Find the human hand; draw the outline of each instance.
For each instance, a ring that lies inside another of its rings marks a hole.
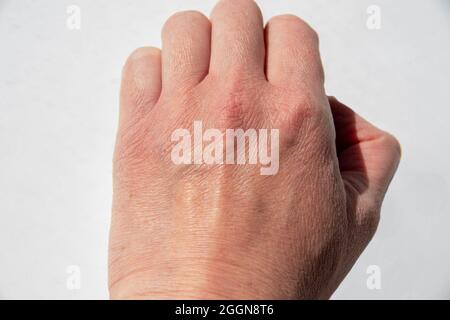
[[[273,299],[328,298],[346,275],[375,232],[384,195],[398,164],[401,149],[395,138],[373,126],[335,99],[326,97],[316,34],[305,22],[289,14],[272,18],[264,29],[260,11],[254,2],[222,0],[213,10],[210,20],[196,12],[179,12],[167,21],[162,31],[163,49],[141,48],[131,55],[123,70],[120,117],[114,161],[114,183],[113,210],[110,237],[109,285],[111,298],[200,298]],[[262,164],[175,164],[172,160],[172,133],[179,128],[192,129],[194,121],[202,121],[203,128],[234,129],[279,129],[279,165],[275,174],[261,175]]]

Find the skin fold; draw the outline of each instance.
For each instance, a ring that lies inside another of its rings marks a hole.
[[[111,298],[121,299],[328,299],[349,271],[375,232],[383,199],[400,159],[400,145],[394,137],[369,123],[339,101],[326,95],[317,35],[308,24],[296,16],[284,15],[271,18],[265,27],[259,7],[251,0],[222,0],[214,8],[209,19],[195,10],[177,13],[168,19],[162,30],[162,50],[150,47],[137,49],[128,59],[124,67],[120,103],[120,115],[114,159],[113,182],[113,203],[109,255],[109,287]],[[178,128],[191,128],[194,120],[201,120],[205,128],[269,128],[276,128],[280,131],[279,170],[276,175],[261,176],[258,165],[175,165],[171,160],[171,133]]]

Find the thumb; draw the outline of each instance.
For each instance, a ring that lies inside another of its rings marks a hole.
[[[388,187],[399,163],[401,152],[401,148],[397,139],[390,134],[379,129],[361,117],[348,107],[333,97],[329,99],[336,132],[336,145],[340,171],[347,193],[347,201],[349,212],[357,226],[377,226],[381,205]]]

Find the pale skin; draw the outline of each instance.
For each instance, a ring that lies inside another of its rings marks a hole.
[[[392,135],[379,129],[336,100],[326,96],[317,35],[307,23],[292,14],[272,17],[265,26],[258,6],[251,0],[223,0],[216,5],[209,18],[198,12],[180,12],[169,18],[162,30],[162,50],[149,47],[136,50],[128,59],[123,70],[119,124],[114,160],[114,191],[109,256],[109,291],[113,299],[328,299],[349,271],[374,234],[378,224],[382,201],[400,160],[400,145]],[[214,128],[277,128],[280,132],[279,172],[271,176],[260,175],[258,165],[175,165],[170,158],[172,131],[178,128],[191,128],[194,120],[202,120],[205,127]]]

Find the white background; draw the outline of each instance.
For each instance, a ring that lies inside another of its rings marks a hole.
[[[160,46],[160,29],[167,17],[178,10],[193,9],[209,14],[215,1],[86,0],[52,1],[0,0],[0,298],[107,298],[107,246],[111,201],[111,160],[118,114],[118,90],[122,63],[134,48],[146,45]],[[308,21],[319,33],[327,80],[327,93],[335,95],[371,121],[396,135],[404,146],[402,162],[385,201],[380,225],[376,236],[336,293],[333,298],[391,299],[428,298],[450,299],[450,80],[450,1],[446,0],[378,0],[328,1],[286,0],[260,1],[260,5],[266,20],[274,14],[294,13]],[[66,7],[72,3],[81,7],[81,31],[71,31],[66,26]],[[381,270],[382,290],[368,290],[366,268],[377,264]],[[367,30],[367,7],[373,4],[381,7],[381,30]],[[66,268],[77,264],[81,269],[81,289],[68,291]]]

